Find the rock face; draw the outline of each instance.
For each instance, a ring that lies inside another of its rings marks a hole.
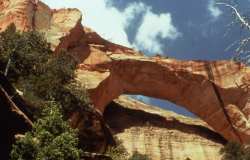
[[[12,23],[15,22],[16,26],[21,30],[29,30],[33,29],[33,24],[35,8],[35,4],[33,1],[27,0],[1,0],[0,3],[0,12],[1,10],[0,19],[0,28],[1,32],[3,30]]]
[[[209,128],[207,124],[198,119],[189,118],[151,106],[149,106],[135,100],[127,99],[129,98],[123,96],[108,105],[108,106],[104,113],[104,118],[117,136],[123,143],[127,151],[132,155],[133,152],[138,152],[146,155],[153,160],[185,160],[189,158],[192,160],[220,160],[221,158],[219,151],[225,141],[221,136]]]
[[[100,114],[91,108],[86,106],[85,108],[74,112],[69,121],[72,128],[77,128],[79,132],[79,147],[81,147],[85,151],[99,153],[103,153],[107,149],[108,145],[114,145],[115,143],[114,138],[111,132],[111,131],[104,120],[101,114]]]
[[[76,9],[68,9],[52,10],[45,4],[41,2],[33,0],[0,0],[0,31],[4,30],[13,22],[19,30],[24,31],[35,30],[44,33],[47,39],[51,44],[53,49],[57,50],[58,48],[62,49],[63,48],[67,48],[71,45],[79,41],[83,34],[81,22],[82,14]]]
[[[30,0],[1,0],[0,5],[0,27],[2,32],[10,23],[15,23],[18,29],[22,31],[33,30],[44,32],[53,49],[57,52],[61,49],[65,49],[74,56],[79,63],[79,68],[77,72],[78,80],[88,87],[91,98],[96,108],[103,113],[107,105],[114,99],[123,94],[138,94],[168,100],[184,107],[198,116],[224,137],[229,140],[235,140],[243,143],[250,141],[250,125],[249,121],[250,111],[248,86],[250,82],[250,69],[242,64],[231,61],[194,61],[188,60],[184,61],[156,56],[157,57],[148,57],[138,52],[128,48],[114,44],[103,39],[96,33],[90,29],[81,25],[81,13],[75,9],[70,9],[52,10],[43,3]]]
[[[248,101],[249,94],[248,89],[250,69],[242,64],[231,61],[191,61],[193,60],[182,61],[174,59],[161,57],[147,57],[137,52],[124,47],[117,46],[103,40],[93,41],[88,41],[89,56],[80,64],[80,68],[78,72],[78,79],[88,86],[91,97],[95,107],[104,112],[106,107],[109,102],[123,94],[138,94],[168,100],[184,107],[198,116],[212,127],[219,133],[229,140],[235,140],[243,143],[249,141],[249,99]],[[93,37],[93,32],[89,33]],[[84,33],[88,35],[88,31]],[[84,37],[88,40],[88,36]],[[99,37],[96,35],[96,39]]]

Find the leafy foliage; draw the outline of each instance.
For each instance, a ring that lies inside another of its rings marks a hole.
[[[43,35],[35,31],[27,32],[17,32],[15,25],[10,25],[4,32],[0,33],[0,72],[5,73],[10,81],[14,84],[16,88],[23,92],[23,97],[27,101],[35,106],[32,110],[37,120],[33,127],[32,131],[25,134],[24,138],[19,139],[13,147],[11,155],[11,159],[26,160],[36,159],[59,160],[76,160],[80,158],[81,150],[77,149],[78,145],[78,135],[75,130],[71,129],[65,120],[73,111],[81,109],[89,104],[88,96],[84,87],[74,80],[75,76],[76,63],[72,56],[63,50],[59,54],[54,54]]]
[[[134,154],[127,160],[152,160],[146,155],[144,155],[137,152],[132,153]]]
[[[225,160],[250,160],[250,148],[247,146],[245,146],[235,142],[229,142],[225,147],[221,149],[220,153],[223,155],[222,159]]]
[[[106,154],[106,155],[110,156],[113,160],[152,160],[146,155],[141,154],[138,152],[134,152],[129,158],[129,155],[122,143],[122,141],[121,141],[116,138],[116,142],[117,144],[116,146],[112,146],[107,149]]]
[[[25,99],[35,106],[36,106],[35,111],[40,107],[41,108],[48,101],[56,101],[63,107],[63,113],[67,116],[73,111],[82,107],[89,105],[89,101],[84,86],[81,86],[74,80],[75,76],[76,62],[71,55],[64,51],[54,55],[49,45],[43,35],[35,31],[21,33],[16,30],[15,25],[11,24],[4,32],[0,33],[0,72],[5,72],[8,67],[8,63],[10,62],[9,68],[7,74],[8,78],[14,83],[17,88],[22,91]]]
[[[13,147],[11,154],[11,160],[32,160],[30,159],[39,160],[43,159],[50,160],[72,160],[72,159],[76,160],[80,159],[80,156],[82,152],[81,150],[77,148],[78,144],[78,140],[76,130],[71,129],[67,122],[63,120],[63,116],[59,106],[55,103],[49,103],[43,108],[42,112],[42,116],[34,125],[32,131],[26,133],[24,137],[19,139]]]
[[[114,160],[124,160],[128,159],[128,155],[129,156],[124,146],[123,146],[121,141],[117,139],[116,140],[117,144],[116,146],[112,146],[108,147],[107,152],[106,150],[106,154],[112,158]]]
[[[24,33],[17,32],[14,24],[11,24],[4,32],[0,33],[0,56],[1,70],[3,73],[6,68],[8,60],[11,60],[10,70],[11,74],[7,76],[13,81],[17,81],[19,77],[25,77],[31,74],[38,75],[42,72],[47,65],[48,60],[52,55],[52,51],[50,50],[50,46],[42,35],[37,32],[33,31],[29,32],[22,32]]]

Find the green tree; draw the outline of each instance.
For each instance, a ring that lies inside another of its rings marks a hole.
[[[221,158],[224,160],[250,160],[250,149],[249,147],[236,142],[229,142],[228,144],[223,147],[220,151],[220,153],[221,153],[223,157]]]
[[[35,159],[39,160],[44,159],[58,160],[79,159],[81,150],[77,149],[78,143],[77,133],[67,124],[66,119],[73,111],[81,109],[90,103],[84,86],[79,85],[77,81],[75,81],[75,71],[77,64],[73,57],[65,51],[56,54],[50,49],[50,45],[42,34],[35,31],[25,32],[17,32],[15,25],[11,24],[5,31],[0,33],[0,72],[4,73],[17,89],[23,92],[23,98],[35,107],[31,109],[37,120],[32,131],[25,134],[25,136],[17,141],[13,148],[11,155],[11,159],[19,159],[28,160]],[[49,103],[53,100],[53,104]]]
[[[42,107],[46,101],[56,100],[62,107],[64,115],[70,115],[73,111],[90,104],[84,86],[81,86],[74,80],[75,76],[75,71],[77,64],[73,57],[65,51],[62,51],[55,55],[50,48],[50,45],[42,34],[35,31],[25,32],[18,32],[14,24],[11,24],[4,32],[0,33],[0,72],[7,73],[8,79],[14,84],[16,88],[23,92],[23,97],[36,107],[32,109],[35,113],[39,112],[38,108]]]
[[[76,160],[80,159],[80,156],[82,152],[81,150],[77,148],[78,144],[78,140],[76,130],[71,129],[67,122],[63,120],[63,116],[60,110],[60,106],[53,102],[54,103],[48,103],[43,109],[41,114],[41,118],[37,120],[34,124],[32,131],[26,133],[24,137],[17,140],[16,144],[14,144],[11,154],[11,160],[69,160]]]
[[[147,155],[141,154],[138,152],[133,152],[132,156],[129,156],[129,154],[124,146],[123,147],[122,141],[117,138],[115,138],[116,144],[115,146],[109,146],[108,149],[107,149],[105,154],[112,158],[114,160],[151,160]]]
[[[129,157],[128,153],[123,145],[121,141],[116,138],[116,146],[109,146],[107,150],[106,151],[106,155],[110,156],[113,160],[124,160],[128,159],[128,155]]]
[[[243,160],[243,156],[244,152],[243,153],[243,148],[239,143],[231,142],[229,143],[228,143],[225,147],[220,150],[220,153],[223,154],[223,160]]]
[[[134,152],[133,155],[127,160],[151,160],[147,155],[141,154],[138,152]]]
[[[15,25],[11,24],[5,31],[0,33],[0,55],[1,71],[5,73],[12,82],[17,81],[19,77],[25,77],[31,74],[39,74],[47,64],[48,60],[52,55],[52,52],[49,45],[43,35],[35,31],[21,33],[17,31]]]

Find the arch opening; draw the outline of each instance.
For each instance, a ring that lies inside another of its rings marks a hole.
[[[168,110],[164,111],[160,110],[154,106],[151,107],[147,104],[143,103],[133,100],[134,99],[142,101],[142,96],[138,96],[130,95],[120,96],[119,98],[114,100],[107,105],[103,114],[104,119],[112,130],[114,134],[120,134],[127,133],[126,134],[138,135],[150,132],[157,134],[159,130],[166,136],[169,132],[170,134],[175,133],[181,136],[187,136],[191,134],[200,138],[204,138],[213,142],[221,144],[225,144],[227,142],[225,138],[219,133],[207,126],[207,125],[204,121],[197,119],[185,117],[173,113]],[[153,100],[149,97],[143,97],[143,101],[148,100]],[[163,101],[164,105],[167,103]],[[129,98],[126,97],[129,96]]]
[[[177,105],[169,101],[156,98],[140,95],[126,95],[132,98],[140,101],[146,104],[155,106],[165,110],[172,111],[178,114],[193,118],[197,118],[198,116],[188,110],[184,107]]]

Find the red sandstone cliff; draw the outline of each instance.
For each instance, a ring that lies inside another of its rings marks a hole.
[[[250,128],[249,119],[250,111],[248,87],[250,80],[250,69],[242,64],[227,60],[223,61],[194,61],[190,60],[182,61],[173,59],[158,57],[148,57],[134,50],[118,45],[114,44],[103,39],[95,32],[81,25],[82,15],[77,9],[70,9],[52,10],[47,6],[41,2],[36,3],[30,0],[0,0],[0,31],[4,30],[10,23],[15,23],[18,29],[22,31],[33,30],[44,32],[46,37],[56,52],[63,48],[69,51],[76,59],[79,63],[79,68],[77,72],[78,80],[85,84],[89,91],[92,100],[96,108],[104,112],[107,105],[114,99],[123,94],[139,94],[168,100],[184,107],[198,116],[212,127],[217,132],[229,140],[236,140],[242,142],[246,142],[250,140]]]

